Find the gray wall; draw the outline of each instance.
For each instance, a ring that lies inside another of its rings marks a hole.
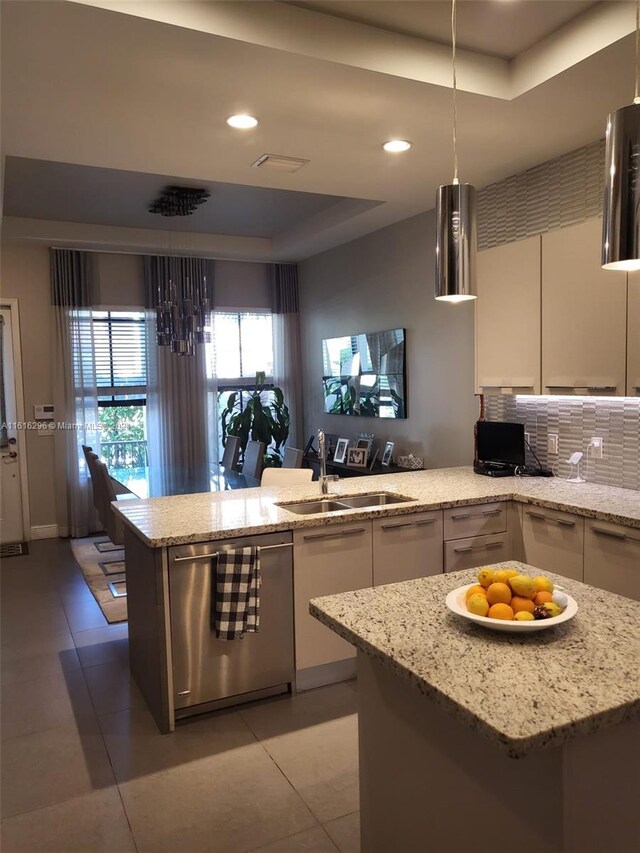
[[[412,452],[423,457],[428,468],[471,464],[473,457],[473,425],[477,417],[478,406],[474,398],[474,310],[471,302],[454,305],[436,302],[434,296],[435,213],[430,211],[303,261],[299,266],[300,284],[305,436],[320,428],[350,438],[357,431],[375,432],[377,447],[389,439],[396,442],[395,453]],[[408,419],[397,421],[323,414],[321,340],[329,337],[401,327],[407,330],[407,384]]]

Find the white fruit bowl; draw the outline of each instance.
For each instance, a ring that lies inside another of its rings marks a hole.
[[[450,611],[463,618],[492,630],[514,633],[527,633],[545,630],[569,621],[575,616],[578,610],[577,602],[572,597],[565,593],[568,601],[567,605],[563,612],[558,616],[546,619],[531,621],[511,621],[479,616],[471,613],[466,609],[465,594],[470,587],[476,586],[478,582],[453,589],[446,597],[446,604]]]

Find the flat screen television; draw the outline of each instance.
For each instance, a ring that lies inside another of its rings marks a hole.
[[[480,421],[477,424],[477,452],[479,461],[486,464],[502,465],[512,467],[525,465],[525,452],[524,425],[519,423]]]

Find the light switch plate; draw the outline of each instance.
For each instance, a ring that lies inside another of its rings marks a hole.
[[[558,434],[552,433],[548,433],[548,453],[556,455],[558,454]]]

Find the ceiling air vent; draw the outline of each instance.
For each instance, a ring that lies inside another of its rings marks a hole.
[[[251,168],[259,168],[264,170],[268,170],[292,173],[297,171],[305,165],[310,160],[280,155],[264,154],[251,164]]]

